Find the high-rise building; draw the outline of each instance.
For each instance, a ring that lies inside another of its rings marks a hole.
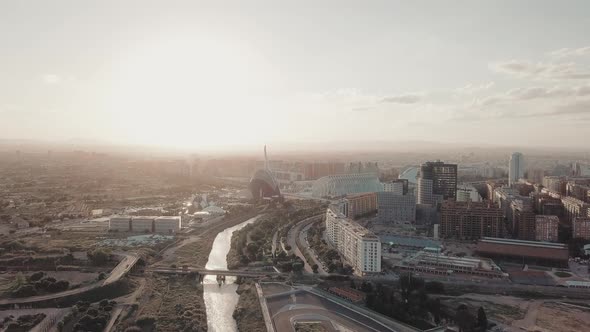
[[[356,274],[362,275],[370,273],[376,273],[381,272],[381,243],[379,237],[370,231],[348,218],[341,212],[341,208],[335,205],[331,205],[326,212],[326,234],[329,244],[335,247],[346,262],[352,266]]]
[[[394,192],[389,192],[385,191],[377,193],[378,197],[378,219],[382,222],[386,223],[405,222],[414,222],[416,219],[416,198],[412,195],[399,195]]]
[[[434,162],[427,162],[421,165],[418,181],[418,204],[429,204],[433,205],[443,200],[451,199],[452,200],[456,200],[457,188],[457,164],[447,164],[440,161]]]
[[[521,152],[514,152],[511,156],[509,163],[509,185],[512,186],[513,184],[518,182],[518,180],[524,177],[524,158]]]
[[[440,236],[444,238],[473,239],[478,239],[484,237],[502,237],[504,233],[503,214],[501,210],[490,202],[472,202],[470,201],[464,202],[444,201],[441,206]]]
[[[535,222],[535,241],[558,242],[558,231],[559,219],[557,216],[547,215],[537,215]]]

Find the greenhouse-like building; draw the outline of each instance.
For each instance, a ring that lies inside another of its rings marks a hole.
[[[312,187],[312,196],[321,198],[326,197],[340,197],[348,194],[368,192],[378,192],[383,191],[383,186],[380,182],[376,174],[372,173],[355,173],[353,174],[331,175],[323,177],[315,181]]]

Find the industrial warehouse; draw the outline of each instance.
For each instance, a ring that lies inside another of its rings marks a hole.
[[[546,266],[559,267],[567,267],[569,255],[567,246],[565,244],[544,242],[529,241],[510,239],[484,237],[478,241],[476,252],[481,256],[491,258],[498,261],[508,261],[525,264]]]

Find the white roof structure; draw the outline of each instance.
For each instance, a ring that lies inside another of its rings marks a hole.
[[[375,173],[355,173],[353,174],[331,175],[323,177],[315,181],[312,187],[312,196],[317,197],[338,197],[354,193],[375,192],[379,192],[383,190],[383,187]]]
[[[413,184],[417,184],[417,180],[419,168],[420,167],[412,166],[407,168],[397,177],[400,179],[405,179],[409,182]]]

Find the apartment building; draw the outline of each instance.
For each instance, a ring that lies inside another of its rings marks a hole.
[[[473,202],[469,201],[465,202],[444,201],[441,206],[441,220],[439,230],[441,237],[446,238],[473,239],[477,239],[490,236],[497,237],[502,237],[504,233],[503,215],[501,210],[490,202]]]
[[[576,217],[572,223],[572,237],[575,238],[580,238],[589,239],[590,241],[590,215],[587,217]]]
[[[574,218],[579,217],[583,217],[587,216],[590,209],[590,204],[576,198],[570,196],[562,198],[562,203],[564,207],[564,216],[568,221],[572,222]]]
[[[377,193],[373,192],[363,193],[347,195],[344,201],[345,206],[344,209],[346,216],[354,219],[369,214],[373,213],[377,211]]]
[[[558,232],[559,218],[554,215],[535,215],[535,241],[558,242]]]
[[[382,222],[386,223],[407,222],[414,222],[416,219],[416,198],[412,195],[399,195],[394,192],[388,192],[386,191],[377,193],[378,211],[378,219]]]
[[[326,233],[329,244],[334,246],[344,260],[353,267],[355,274],[362,275],[381,272],[381,243],[379,239],[376,235],[345,216],[337,205],[332,205],[327,209],[326,216]]]

